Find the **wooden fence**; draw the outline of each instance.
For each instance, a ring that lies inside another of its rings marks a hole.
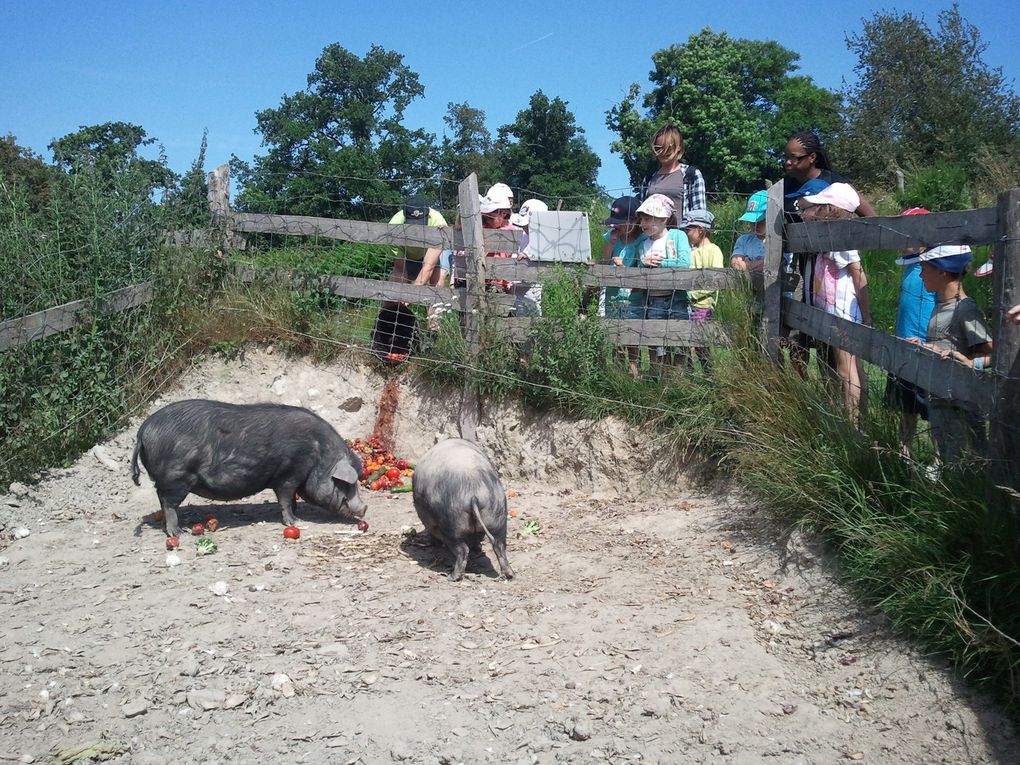
[[[1020,332],[1004,318],[1004,310],[1020,301],[1020,189],[1001,193],[996,208],[903,217],[878,217],[784,225],[783,183],[769,188],[763,288],[763,335],[768,351],[777,357],[780,337],[791,327],[823,342],[844,349],[940,397],[972,403],[991,418],[993,456],[1005,482],[1020,486]],[[994,345],[992,374],[982,373],[873,328],[847,321],[782,296],[781,276],[783,253],[809,253],[834,250],[931,246],[948,243],[995,246],[993,326]],[[538,282],[550,264],[484,257],[486,252],[516,252],[521,232],[482,229],[477,180],[473,174],[459,185],[460,226],[443,228],[256,213],[232,213],[229,207],[227,166],[222,166],[209,174],[209,198],[213,222],[212,238],[228,247],[239,243],[241,234],[266,233],[327,238],[361,243],[444,248],[465,253],[459,263],[466,278],[465,288],[431,287],[362,278],[299,274],[240,266],[236,273],[243,280],[269,279],[299,281],[345,297],[428,305],[443,303],[464,314],[468,344],[477,349],[482,317],[499,313],[503,318],[496,325],[519,339],[535,319],[508,316],[515,297],[485,290],[486,279]],[[151,300],[151,284],[139,284],[111,293],[98,301],[79,301],[0,323],[0,351],[59,332],[88,320],[92,313],[125,310]],[[647,289],[731,289],[746,285],[747,274],[730,269],[644,269],[595,264],[569,265],[580,270],[584,286]],[[717,322],[604,320],[607,336],[618,345],[708,346],[728,344],[725,328]]]
[[[783,183],[770,187],[767,208],[764,327],[770,353],[778,357],[780,336],[784,327],[798,330],[813,338],[848,351],[939,397],[969,402],[990,419],[990,453],[994,483],[1020,489],[1020,329],[1006,318],[1005,311],[1020,302],[1020,188],[1000,193],[995,208],[900,217],[878,217],[786,224],[783,212]],[[871,248],[896,249],[914,246],[933,247],[941,244],[992,245],[994,259],[992,316],[993,348],[991,373],[979,371],[873,328],[835,317],[817,308],[782,296],[781,275],[783,253],[809,253]]]

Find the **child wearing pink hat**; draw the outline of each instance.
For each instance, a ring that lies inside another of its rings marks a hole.
[[[871,318],[867,279],[857,250],[818,253],[813,272],[813,304],[832,315],[858,323],[871,324]],[[804,221],[852,218],[860,203],[860,196],[853,187],[845,183],[833,183],[818,193],[801,197],[798,206]],[[833,347],[836,373],[842,383],[844,403],[849,417],[854,420],[866,401],[864,397],[867,382],[861,360],[845,350]]]

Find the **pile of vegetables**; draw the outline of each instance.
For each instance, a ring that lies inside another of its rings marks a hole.
[[[396,458],[394,454],[385,448],[380,437],[374,434],[364,440],[357,438],[347,441],[350,448],[362,459],[363,468],[359,483],[365,488],[374,491],[388,491],[392,493],[411,491],[411,479],[414,473],[414,466],[406,460]]]

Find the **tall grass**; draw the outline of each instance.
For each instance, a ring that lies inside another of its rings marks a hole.
[[[188,356],[190,328],[181,309],[205,301],[218,282],[208,253],[169,250],[164,240],[173,220],[150,198],[149,185],[130,171],[111,178],[90,167],[57,179],[45,204],[30,211],[20,189],[0,178],[0,318],[11,319],[74,300],[95,300],[106,292],[143,281],[153,282],[155,298],[151,303],[116,314],[97,314],[78,327],[0,353],[0,488],[47,466],[62,464],[111,433],[141,401],[160,388]]]

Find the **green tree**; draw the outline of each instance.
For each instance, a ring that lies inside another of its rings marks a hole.
[[[204,129],[198,156],[187,172],[183,174],[177,187],[169,196],[168,207],[175,222],[181,226],[202,227],[208,225],[210,218],[208,199],[208,186],[204,169],[208,142],[208,129]]]
[[[9,135],[0,138],[0,184],[12,185],[18,189],[17,193],[24,196],[29,208],[37,212],[45,206],[54,178],[55,170],[31,150],[18,145],[15,136]]]
[[[848,38],[848,47],[857,57],[857,81],[846,90],[846,128],[839,142],[841,160],[856,177],[887,181],[895,169],[945,162],[968,167],[982,148],[1015,153],[1020,134],[1020,101],[999,68],[990,68],[982,58],[986,47],[977,28],[962,17],[956,4],[938,14],[938,30],[932,30],[923,18],[911,14],[881,11],[863,22],[863,31]]]
[[[481,178],[486,178],[491,176],[493,141],[490,132],[485,125],[485,111],[471,107],[468,103],[451,103],[443,119],[449,132],[445,133],[439,148],[437,165],[439,173],[443,178],[458,182],[474,172]]]
[[[139,148],[156,144],[156,139],[148,136],[142,127],[126,122],[109,122],[98,125],[80,126],[79,130],[49,143],[56,165],[71,175],[84,166],[95,169],[113,185],[113,174],[129,171],[147,180],[151,191],[172,189],[176,182],[176,176],[170,169],[162,152],[157,160],[147,159],[139,155]]]
[[[809,77],[794,74],[800,56],[775,42],[738,39],[705,28],[683,43],[658,51],[653,56],[654,69],[650,72],[651,90],[642,97],[640,85],[632,84],[627,96],[607,113],[607,125],[620,136],[611,148],[622,156],[636,190],[653,163],[648,140],[658,128],[667,123],[677,124],[684,136],[686,147],[685,162],[698,166],[710,188],[746,190],[779,173],[776,162],[789,134],[809,128],[828,135],[839,126],[839,96],[815,85]]]
[[[304,90],[283,97],[278,108],[257,112],[257,129],[269,151],[249,164],[233,157],[232,169],[243,190],[238,196],[238,207],[265,212],[377,219],[390,212],[409,193],[428,193],[434,189],[434,136],[422,130],[410,130],[401,125],[406,107],[425,93],[417,75],[403,63],[403,55],[373,45],[362,59],[336,43],[327,46],[315,63]]]
[[[579,199],[593,198],[601,192],[597,182],[597,173],[601,163],[584,138],[584,130],[576,125],[575,118],[565,102],[558,97],[551,100],[540,90],[531,96],[528,108],[519,112],[514,122],[499,128],[494,149],[495,165],[491,179],[505,182],[530,194],[569,199],[576,205]]]

